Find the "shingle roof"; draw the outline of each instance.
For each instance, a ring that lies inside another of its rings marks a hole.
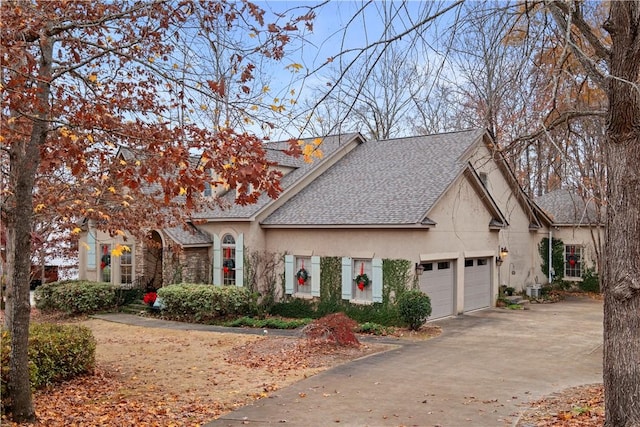
[[[574,191],[567,189],[559,189],[548,193],[535,199],[535,203],[552,219],[555,224],[565,224],[580,225],[593,224],[597,223],[596,209],[592,200],[586,203],[581,196]]]
[[[263,225],[399,225],[420,224],[441,195],[463,171],[468,164],[462,156],[484,133],[483,129],[467,131],[380,141],[369,141],[361,144],[264,220]]]
[[[210,236],[204,233],[194,226],[188,223],[185,227],[181,226],[162,229],[173,241],[183,246],[209,246],[212,244],[212,240]]]
[[[324,155],[322,160],[316,159],[311,163],[305,163],[302,158],[295,158],[284,153],[283,150],[289,147],[287,142],[271,142],[266,144],[268,160],[275,161],[277,164],[296,168],[281,179],[281,186],[284,190],[291,186],[315,168],[319,167],[322,163],[339,149],[358,136],[360,134],[355,133],[323,137],[321,147]],[[256,203],[244,206],[238,205],[234,203],[235,195],[235,191],[230,191],[221,197],[222,203],[228,207],[224,209],[217,207],[211,208],[193,215],[193,219],[218,219],[222,220],[231,219],[245,219],[251,217],[269,203],[273,201],[268,195],[264,194],[260,197]],[[309,143],[313,140],[312,138],[303,141]]]

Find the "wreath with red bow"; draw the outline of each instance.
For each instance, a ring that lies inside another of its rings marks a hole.
[[[228,273],[235,268],[235,263],[233,259],[228,259],[223,262],[223,270],[226,275]]]
[[[296,274],[296,277],[299,285],[305,285],[309,277],[309,275],[307,271],[303,266],[302,268],[300,268]]]
[[[364,272],[364,262],[362,262],[360,266],[360,274],[355,277],[354,280],[357,286],[360,291],[364,291],[365,288],[369,286],[370,282],[370,280],[368,276]]]
[[[370,283],[370,279],[368,278],[367,274],[363,273],[355,277],[354,281],[356,282],[358,289],[362,290],[363,292],[366,287],[368,287]]]

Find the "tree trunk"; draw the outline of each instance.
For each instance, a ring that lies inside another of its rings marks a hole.
[[[607,188],[608,204],[607,211],[603,284],[605,297],[604,306],[604,347],[605,427],[625,427],[640,426],[640,206],[640,1],[611,1],[610,15],[604,27],[612,36],[612,48],[610,64],[612,76],[609,80],[609,119],[607,131],[607,148],[606,152],[608,169]]]
[[[6,318],[5,323],[11,334],[10,367],[9,380],[7,386],[9,401],[8,409],[15,422],[30,422],[35,420],[28,366],[28,345],[30,312],[29,289],[31,262],[31,232],[33,225],[33,194],[35,178],[40,161],[40,148],[45,143],[49,128],[48,121],[50,109],[49,98],[53,48],[51,39],[43,36],[40,41],[41,56],[39,66],[39,76],[32,114],[34,119],[29,140],[15,142],[11,146],[9,184],[12,194],[7,211],[7,250],[9,267]]]

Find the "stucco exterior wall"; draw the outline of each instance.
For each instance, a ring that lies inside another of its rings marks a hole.
[[[583,259],[583,271],[587,268],[591,268],[598,272],[597,257],[595,248],[596,242],[604,242],[604,231],[603,227],[595,227],[591,229],[588,227],[562,226],[552,226],[553,239],[561,239],[564,245],[575,245],[582,246],[583,250],[582,261]],[[581,280],[566,277],[565,280]],[[548,233],[547,235],[543,237],[548,237]]]
[[[544,277],[540,269],[537,244],[545,234],[545,230],[530,230],[530,225],[534,219],[531,212],[526,209],[512,185],[505,177],[498,165],[492,158],[493,154],[485,145],[480,145],[471,157],[470,162],[479,173],[485,173],[487,177],[486,186],[496,203],[509,223],[508,227],[500,231],[496,251],[501,247],[508,248],[508,255],[499,269],[500,283],[518,289],[524,289],[527,285],[535,283],[536,277],[540,279]],[[544,234],[541,238],[538,234]]]
[[[494,259],[497,254],[499,232],[488,229],[492,218],[477,193],[465,177],[460,177],[451,191],[446,194],[429,213],[429,218],[437,223],[435,227],[418,229],[388,228],[355,229],[297,228],[286,229],[271,228],[265,229],[266,250],[274,252],[287,252],[294,255],[307,256],[335,256],[357,258],[406,259],[414,263],[422,261],[453,260],[456,271],[455,285],[456,311],[462,312],[464,302],[464,259],[470,257],[482,257]],[[497,294],[497,279],[494,262],[492,262],[491,287],[494,301]]]

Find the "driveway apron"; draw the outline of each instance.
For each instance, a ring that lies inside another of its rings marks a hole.
[[[417,343],[400,340],[396,349],[350,362],[294,384],[211,422],[207,426],[271,425],[308,426],[485,426],[489,427],[513,425],[528,402],[568,387],[602,382],[602,302],[585,298],[572,298],[556,304],[532,305],[530,310],[489,309],[434,322],[443,328],[442,336]]]

